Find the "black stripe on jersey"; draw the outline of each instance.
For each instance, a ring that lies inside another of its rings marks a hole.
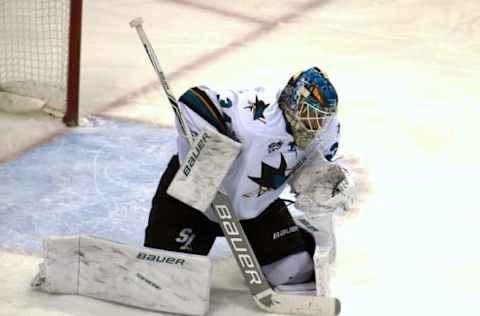
[[[185,92],[180,98],[179,100],[200,116],[205,120],[212,125],[221,133],[228,136],[228,132],[222,113],[218,109],[213,102],[204,91],[197,87],[194,87]]]

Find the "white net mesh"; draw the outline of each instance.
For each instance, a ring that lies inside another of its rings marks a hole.
[[[0,0],[0,90],[40,99],[47,101],[47,107],[64,113],[66,104],[66,97],[68,54],[68,41],[70,9],[70,0]]]

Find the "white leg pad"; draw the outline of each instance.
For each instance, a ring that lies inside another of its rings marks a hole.
[[[317,296],[329,297],[331,293],[330,290],[330,264],[328,258],[328,253],[325,253],[323,248],[316,247],[314,255],[315,277],[316,292]]]
[[[156,311],[192,315],[203,315],[208,311],[210,291],[212,266],[209,258],[204,256],[192,255],[141,247],[134,247],[98,238],[85,236],[75,236],[71,237],[53,237],[43,241],[45,255],[44,260],[40,265],[40,271],[32,282],[32,287],[49,293],[68,294],[77,294],[142,308]]]
[[[297,225],[305,229],[313,236],[316,245],[313,260],[314,258],[315,274],[317,296],[330,296],[330,264],[335,260],[336,250],[332,213],[326,213],[324,214],[318,214],[314,216],[300,216],[294,218]]]
[[[174,178],[167,191],[168,194],[202,212],[205,212],[209,207],[224,178],[227,174],[231,166],[240,152],[241,144],[219,133],[211,128],[206,127],[200,131],[195,140],[183,163]]]

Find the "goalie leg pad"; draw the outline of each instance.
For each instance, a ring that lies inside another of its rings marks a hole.
[[[56,237],[45,240],[43,244],[45,253],[44,261],[40,265],[40,271],[32,283],[32,287],[49,293],[68,294],[77,294],[156,311],[193,315],[203,315],[208,311],[211,279],[211,263],[208,257],[182,254],[176,252],[140,247],[134,247],[94,237],[80,236],[71,237]]]
[[[239,153],[241,145],[211,128],[205,127],[197,136],[178,172],[169,187],[167,191],[169,195],[202,212],[204,212],[208,209],[216,194],[223,180]]]
[[[295,218],[296,224],[313,237],[315,244],[315,248],[313,257],[315,270],[315,281],[317,296],[330,296],[330,264],[335,261],[336,251],[336,243],[334,231],[332,214],[326,213],[324,214],[318,214],[315,216],[300,216]]]

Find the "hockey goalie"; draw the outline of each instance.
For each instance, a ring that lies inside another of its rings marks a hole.
[[[192,87],[180,97],[178,104],[192,135],[201,135],[205,128],[212,129],[230,142],[240,146],[221,180],[221,188],[230,200],[262,271],[270,286],[277,291],[304,295],[329,296],[329,265],[335,258],[335,242],[332,215],[336,209],[347,209],[352,204],[355,195],[354,185],[345,168],[335,163],[334,159],[339,145],[340,125],[337,113],[337,92],[327,76],[316,66],[295,74],[281,89],[263,87],[241,90],[227,90],[204,86]],[[208,179],[216,168],[216,156],[203,163],[203,169],[188,163],[188,155],[195,150],[184,131],[183,123],[177,120],[177,153],[171,159],[162,175],[152,203],[142,249],[89,237],[56,238],[45,242],[46,258],[33,285],[52,293],[76,293],[149,309],[202,316],[208,309],[211,265],[207,257],[216,238],[225,235],[219,224],[219,218],[212,208],[203,209],[195,203],[205,197],[196,194],[198,188],[188,187],[176,177],[195,172]],[[289,184],[298,196],[295,206],[303,211],[303,215],[293,217],[289,210],[288,203],[280,197]],[[338,314],[340,307],[336,305],[329,309],[328,315]],[[191,304],[183,304],[176,301],[179,296]],[[200,137],[196,137],[199,150],[203,146]]]
[[[339,144],[340,124],[337,114],[338,97],[335,88],[326,75],[316,66],[293,75],[284,87],[277,89],[263,87],[241,90],[226,90],[203,86],[194,87],[186,91],[179,99],[180,108],[192,133],[197,134],[206,126],[241,144],[241,150],[222,182],[223,190],[230,199],[257,259],[269,283],[278,290],[328,295],[328,263],[334,259],[335,248],[331,213],[338,208],[348,208],[354,199],[354,185],[346,169],[333,162]],[[194,195],[191,200],[180,200],[190,190],[184,186],[174,190],[176,176],[191,148],[177,121],[178,135],[178,154],[172,157],[161,179],[154,197],[145,236],[145,247],[207,256],[216,238],[223,235],[216,215],[210,207],[205,212],[192,206],[199,197]],[[299,195],[298,207],[306,213],[295,219],[288,210],[288,203],[279,197],[290,182]]]

